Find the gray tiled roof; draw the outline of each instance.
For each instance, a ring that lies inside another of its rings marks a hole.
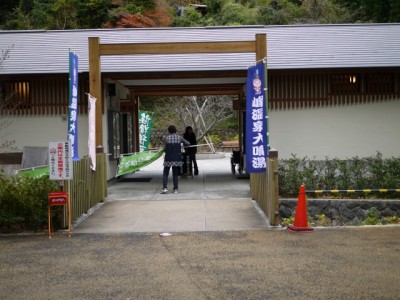
[[[79,72],[88,72],[88,37],[100,37],[101,43],[141,43],[213,41],[239,41],[254,40],[257,33],[267,33],[268,61],[268,69],[302,69],[360,67],[400,67],[400,24],[386,24],[313,25],[285,26],[178,28],[134,29],[67,30],[63,31],[0,31],[0,49],[5,49],[9,46],[14,45],[11,55],[3,64],[0,70],[0,74],[68,73],[68,49],[75,51],[79,57]],[[101,58],[103,72],[183,71],[218,70],[244,70],[256,60],[254,54],[191,54],[193,55],[109,56]]]

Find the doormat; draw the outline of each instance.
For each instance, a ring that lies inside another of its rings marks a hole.
[[[152,179],[152,177],[143,177],[141,178],[123,178],[118,181],[120,182],[150,182]]]

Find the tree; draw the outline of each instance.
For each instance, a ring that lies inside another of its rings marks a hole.
[[[396,0],[337,0],[338,3],[353,12],[353,21],[381,23],[400,22],[400,1]]]
[[[159,27],[166,27],[171,25],[172,19],[169,14],[169,7],[165,0],[130,0],[128,1],[121,1],[121,3],[114,3],[114,8],[110,10],[109,21],[103,26],[109,28],[136,28]]]
[[[73,29],[77,28],[77,15],[76,8],[77,0],[66,0],[44,1],[20,0],[18,6],[14,8],[14,9],[9,16],[8,20],[4,26],[7,29],[15,29],[19,30],[28,29],[26,30],[35,29]]]
[[[102,28],[104,23],[106,23],[109,19],[109,10],[111,9],[112,5],[110,0],[89,0],[85,1],[77,1],[77,22],[78,28],[86,29],[87,28]]]
[[[205,22],[206,20],[202,17],[201,13],[196,10],[195,7],[188,7],[181,16],[175,18],[173,25],[175,27],[194,27],[205,26]]]
[[[186,126],[192,126],[196,134],[197,140],[200,141],[211,132],[220,124],[236,118],[232,108],[233,96],[192,96],[190,97],[178,97],[156,98],[145,98],[141,100],[141,109],[154,112],[154,125],[155,129],[165,129],[171,124],[171,120],[175,120],[172,122],[182,133]]]
[[[214,26],[223,25],[227,26],[236,25],[251,25],[256,24],[256,19],[258,8],[249,2],[248,4],[244,5],[232,0],[207,0],[202,2],[208,7],[204,15],[198,11],[195,7],[186,7],[183,14],[180,16],[176,16],[174,22],[174,26],[188,27],[189,26]]]
[[[347,23],[351,22],[351,15],[347,9],[339,5],[332,1],[322,0],[304,0],[302,3],[305,13],[305,17],[300,21],[304,24],[314,24],[312,23],[323,24]]]
[[[256,24],[256,17],[257,9],[251,8],[242,5],[237,3],[227,3],[222,7],[221,12],[221,16],[222,14],[221,20],[223,25],[252,25]]]
[[[301,1],[289,0],[271,0],[266,2],[260,9],[257,18],[258,24],[277,24],[281,25],[294,24],[308,24],[347,23],[351,22],[349,10],[344,7],[331,0],[305,0]]]

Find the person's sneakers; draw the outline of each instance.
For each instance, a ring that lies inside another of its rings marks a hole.
[[[179,193],[178,192],[178,189],[174,189],[173,192],[175,194]]]
[[[163,188],[161,194],[165,194],[168,193],[168,189],[167,188]]]

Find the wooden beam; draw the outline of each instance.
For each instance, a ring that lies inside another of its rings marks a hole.
[[[216,95],[238,95],[242,92],[243,84],[219,84],[215,85],[165,85],[137,86],[128,86],[132,93],[135,97],[152,96],[193,96]]]
[[[163,79],[194,79],[201,78],[242,78],[246,79],[247,75],[247,70],[220,70],[218,71],[193,71],[153,72],[136,72],[116,73],[102,72],[103,78],[108,78],[114,80],[140,80]]]
[[[202,53],[239,53],[256,52],[255,41],[246,41],[242,42],[188,42],[166,43],[137,43],[115,44],[100,44],[100,55],[133,55],[142,54],[146,55],[159,54],[179,54]]]
[[[96,104],[96,147],[100,146],[104,149],[103,141],[102,138],[103,134],[102,125],[102,104],[101,81],[101,71],[100,56],[99,37],[89,37],[89,74],[90,90],[90,94],[97,99]]]

